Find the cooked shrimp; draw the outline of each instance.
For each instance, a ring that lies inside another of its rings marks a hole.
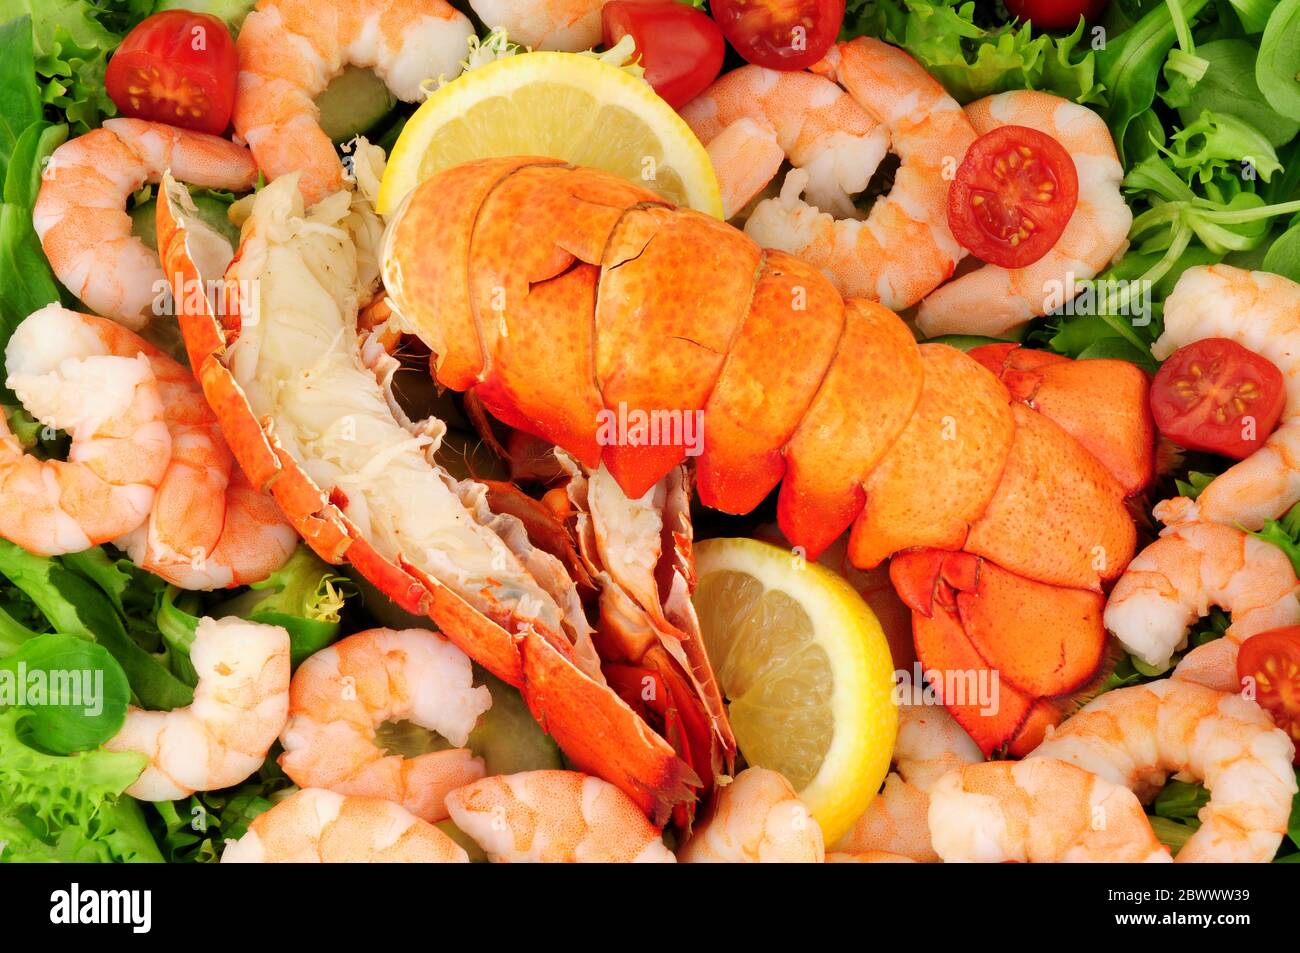
[[[419,629],[371,629],[348,637],[308,658],[295,672],[290,691],[289,719],[281,739],[285,751],[279,763],[293,781],[303,787],[321,787],[344,794],[381,797],[399,804],[423,820],[436,821],[447,817],[444,799],[449,791],[483,777],[485,763],[463,747],[479,716],[492,705],[487,687],[474,687],[470,658],[435,633]],[[386,752],[376,744],[376,731],[383,723],[405,721],[438,733],[458,747],[407,758]]]
[[[896,772],[888,776],[884,787],[850,829],[832,848],[836,852],[856,854],[882,852],[921,862],[937,862],[939,858],[931,843],[928,824],[929,792],[942,776],[950,770],[985,760],[979,747],[942,706],[902,705],[899,709],[899,727],[894,753]]]
[[[718,791],[707,814],[695,828],[691,837],[678,852],[678,860],[688,863],[820,863],[826,858],[821,829],[784,776],[769,769],[750,767],[739,773],[732,782]]]
[[[1228,338],[1276,364],[1285,379],[1286,401],[1281,423],[1262,447],[1215,478],[1194,501],[1181,497],[1159,504],[1154,513],[1167,524],[1200,520],[1239,526],[1247,530],[1259,530],[1267,519],[1279,517],[1300,499],[1300,331],[1300,284],[1274,274],[1247,271],[1222,264],[1190,268],[1185,271],[1164,304],[1164,330],[1151,349],[1158,360],[1165,360],[1177,349],[1207,338]]]
[[[864,851],[859,853],[841,852],[830,852],[826,854],[825,863],[918,863],[913,858],[900,854],[891,853],[886,851]]]
[[[1184,680],[1166,679],[1103,693],[1054,730],[1023,764],[1032,764],[1040,758],[1063,759],[1134,792],[1140,800],[1148,800],[1157,794],[1170,774],[1201,781],[1210,794],[1210,801],[1199,813],[1201,825],[1177,855],[1178,862],[1267,862],[1272,859],[1286,831],[1297,783],[1292,764],[1294,749],[1287,733],[1275,727],[1264,709],[1237,694],[1220,692]]]
[[[168,169],[177,179],[203,187],[245,192],[255,183],[258,171],[248,150],[218,137],[135,119],[118,118],[105,121],[102,127],[67,142],[53,152],[46,167],[33,213],[33,224],[51,268],[60,281],[90,309],[136,330],[146,325],[154,312],[154,306],[165,283],[158,255],[133,234],[131,217],[124,210],[129,197],[147,183],[157,183]]]
[[[322,789],[307,788],[299,791],[254,819],[241,839],[228,841],[221,858],[221,863],[468,863],[467,853],[442,831],[387,800],[358,796],[346,796]]]
[[[250,147],[259,167],[269,180],[292,171],[301,171],[300,187],[308,206],[344,186],[343,168],[338,152],[319,124],[319,112],[313,101],[347,65],[374,69],[397,98],[411,103],[425,98],[424,82],[458,75],[474,30],[468,18],[443,0],[262,0],[243,22],[236,43],[240,71],[232,118],[235,131]]]
[[[166,467],[144,521],[112,539],[137,565],[185,589],[210,589],[243,585],[263,579],[287,562],[299,539],[270,496],[254,489],[235,465],[215,417],[192,373],[132,332],[112,321],[50,305],[28,318],[33,325],[15,347],[74,342],[78,354],[147,360],[162,402],[162,418],[170,439],[170,458],[164,448],[158,458]]]
[[[917,315],[917,325],[926,336],[956,333],[1005,337],[1035,317],[1048,313],[1073,295],[1074,282],[1092,279],[1126,248],[1132,214],[1119,189],[1124,173],[1105,121],[1091,109],[1047,93],[1019,90],[990,96],[968,104],[964,111],[979,136],[1006,125],[1026,126],[1052,137],[1070,153],[1078,176],[1078,203],[1058,242],[1044,257],[1026,267],[1010,269],[987,263],[939,287],[923,301]]]
[[[975,764],[951,771],[938,781],[930,794],[929,824],[935,850],[947,862],[1169,862],[1169,852],[1157,839],[1137,797],[1129,790],[1064,761],[1044,757],[1016,762],[998,761]]]
[[[676,860],[661,840],[660,833],[627,795],[606,781],[574,771],[542,770],[484,778],[453,791],[446,798],[447,808],[455,825],[479,844],[492,862],[671,863]]]
[[[948,166],[954,170],[977,135],[959,106],[927,71],[902,50],[872,38],[862,37],[832,48],[817,70],[842,85],[867,114],[887,131],[891,150],[901,158],[890,193],[877,199],[865,221],[835,217],[808,204],[799,197],[811,181],[809,171],[796,168],[787,175],[780,197],[758,203],[745,226],[746,233],[761,245],[790,252],[819,267],[846,297],[869,297],[896,311],[913,305],[949,277],[966,252],[953,237],[947,224]]]
[[[1190,627],[1216,605],[1231,614],[1232,623],[1224,637],[1194,649],[1178,665],[1175,674],[1223,691],[1237,690],[1236,655],[1239,644],[1256,633],[1300,622],[1300,583],[1287,556],[1277,547],[1233,527],[1210,523],[1181,524],[1137,554],[1111,592],[1103,617],[1106,628],[1114,634],[1125,649],[1153,667],[1167,666],[1173,653],[1185,645]]]
[[[103,746],[109,751],[135,751],[147,755],[150,763],[125,793],[145,801],[176,800],[192,793],[229,787],[245,780],[261,766],[287,719],[289,693],[290,645],[287,630],[230,617],[222,619],[200,619],[189,656],[198,677],[191,706],[169,711],[151,711],[129,708],[123,728]]]
[[[30,315],[16,328],[6,347],[7,382],[25,408],[48,427],[69,432],[71,442],[67,461],[42,460],[27,454],[0,414],[0,535],[33,553],[51,555],[83,551],[134,530],[148,518],[172,451],[158,383],[148,360],[137,353],[108,353],[90,334],[63,334],[62,309],[53,304]]]
[[[607,0],[470,0],[470,6],[489,29],[504,29],[510,41],[538,50],[577,52],[591,48],[600,42],[602,34],[601,12]]]
[[[722,190],[725,217],[730,218],[751,201],[776,175],[784,158],[808,173],[807,200],[814,207],[839,218],[854,214],[852,196],[866,188],[872,174],[889,149],[889,134],[835,82],[808,72],[772,70],[750,64],[723,75],[679,112],[708,150]]]

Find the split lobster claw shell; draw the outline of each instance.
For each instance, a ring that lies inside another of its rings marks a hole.
[[[705,725],[692,723],[690,739],[680,738],[676,748],[621,697],[615,677],[606,685],[599,670],[585,664],[572,639],[504,606],[485,612],[398,551],[382,551],[346,513],[348,495],[337,487],[322,486],[286,447],[268,418],[259,418],[229,364],[231,347],[239,340],[245,315],[237,305],[220,312],[207,292],[212,278],[226,282],[232,251],[196,218],[187,191],[168,176],[162,186],[157,218],[158,242],[191,366],[241,467],[254,485],[269,491],[299,534],[321,558],[335,564],[347,562],[404,610],[430,619],[445,636],[493,674],[519,689],[540,725],[553,736],[573,766],[611,782],[628,794],[657,825],[672,817],[688,825],[695,801],[706,795],[717,776],[730,772],[735,749],[722,705],[698,641],[680,659],[655,670],[656,678],[669,672],[694,694],[703,686],[708,696],[681,705],[688,721],[704,713]],[[690,606],[685,587],[670,598],[668,619],[681,623]],[[689,559],[669,551],[664,558],[678,561],[684,587],[689,582]],[[597,572],[595,548],[583,547],[586,566]],[[663,614],[662,607],[639,605],[640,611]],[[544,519],[532,526],[534,541]],[[674,512],[685,512],[679,499]],[[236,293],[224,300],[240,301]]]

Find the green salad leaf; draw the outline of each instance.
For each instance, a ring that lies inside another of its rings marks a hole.
[[[1097,102],[1100,97],[1095,53],[1089,43],[1082,20],[1070,35],[1035,34],[1030,24],[1009,24],[988,29],[975,23],[976,3],[961,0],[849,0],[842,35],[846,38],[869,34],[903,47],[924,66],[962,104],[989,94],[1014,89],[1046,89],[1081,103]]]
[[[296,666],[312,654],[336,640],[341,633],[341,613],[347,598],[356,593],[355,585],[314,554],[307,546],[301,544],[283,567],[264,580],[250,585],[247,591],[215,607],[211,614],[215,617],[234,615],[251,621],[283,626],[289,633],[291,642],[291,662]]]
[[[1279,519],[1268,519],[1262,528],[1250,534],[1276,546],[1286,554],[1297,574],[1300,574],[1300,504],[1296,504]]]
[[[72,636],[50,633],[31,638],[14,654],[0,661],[0,705],[24,704],[32,710],[27,739],[45,751],[63,755],[96,748],[117,733],[125,719],[130,689],[121,667],[103,647]]]
[[[106,27],[101,18],[110,20],[115,11],[124,23],[131,18],[121,15],[122,3],[111,3],[101,7],[86,0],[0,0],[0,22],[7,22],[19,17],[30,17],[35,58],[34,68],[28,79],[28,86],[34,81],[47,118],[56,123],[69,123],[75,135],[96,127],[103,118],[115,115],[116,109],[105,89],[103,79],[108,55],[120,43],[121,35]]]
[[[99,643],[118,661],[129,681],[132,692],[143,707],[162,710],[184,707],[192,701],[192,689],[177,678],[162,662],[133,639],[111,599],[79,573],[67,567],[57,558],[36,556],[5,540],[0,540],[0,573],[30,598],[56,631]]]
[[[1204,76],[1188,90],[1184,101],[1177,105],[1180,118],[1185,127],[1206,112],[1237,117],[1264,135],[1274,148],[1290,141],[1300,132],[1300,117],[1289,117],[1272,108],[1261,92],[1256,79],[1257,46],[1248,41],[1238,38],[1227,38],[1198,45],[1196,53],[1206,64]]]
[[[1271,107],[1279,113],[1293,119],[1300,117],[1300,0],[1281,0],[1269,16],[1260,45],[1256,68],[1256,79],[1260,90]]]
[[[162,856],[144,824],[138,804],[121,794],[135,781],[148,761],[143,754],[131,752],[89,751],[71,755],[57,755],[39,751],[22,740],[24,725],[33,717],[30,708],[0,708],[0,845],[0,860],[23,861],[162,861]]]

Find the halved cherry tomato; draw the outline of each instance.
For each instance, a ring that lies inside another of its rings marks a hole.
[[[1073,29],[1078,23],[1081,16],[1090,22],[1098,18],[1106,6],[1107,0],[1006,0],[1007,9],[1014,16],[1022,20],[1030,20],[1038,30],[1049,29]]]
[[[1270,714],[1276,726],[1287,732],[1297,747],[1296,764],[1300,764],[1300,626],[1289,626],[1253,635],[1241,644],[1237,660],[1238,675],[1244,690],[1252,686],[1256,702]]]
[[[765,67],[783,70],[803,69],[819,61],[835,41],[844,19],[845,0],[711,0],[711,11],[726,38],[746,61]]]
[[[948,222],[954,237],[980,260],[1004,267],[1020,269],[1040,259],[1057,243],[1077,205],[1078,183],[1076,168],[1068,152],[1054,138],[1028,127],[1009,125],[995,129],[977,139],[968,150],[949,189]]]
[[[109,95],[123,115],[170,124],[211,134],[222,134],[229,122],[235,96],[238,65],[234,44],[224,22],[215,16],[182,10],[171,10],[149,16],[127,35],[108,63],[104,81]]]
[[[1285,405],[1284,380],[1278,368],[1268,360],[1227,338],[1207,338],[1176,350],[1155,374],[1150,394],[1151,408],[1158,430],[1175,443],[1187,449],[1207,451],[1242,460],[1261,447],[1279,421]]]
[[[603,40],[607,48],[631,33],[645,69],[645,78],[662,98],[675,108],[680,107],[703,91],[718,75],[724,59],[725,43],[718,25],[702,12],[674,0],[613,0],[602,8]]]

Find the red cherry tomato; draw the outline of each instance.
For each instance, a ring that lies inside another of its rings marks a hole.
[[[1100,16],[1108,0],[1006,0],[1006,5],[1010,13],[1021,20],[1030,20],[1038,30],[1051,29],[1073,29],[1078,23],[1080,16],[1091,23]]]
[[[784,70],[803,69],[819,61],[835,41],[844,19],[845,0],[711,0],[711,11],[725,37],[746,61],[765,67]]]
[[[629,33],[634,39],[645,71],[645,78],[662,98],[675,108],[679,108],[703,91],[717,76],[723,63],[725,44],[720,28],[706,14],[674,0],[613,0],[602,7],[603,42],[608,49]]]
[[[1278,368],[1266,359],[1231,340],[1210,337],[1174,351],[1155,375],[1149,400],[1158,431],[1185,449],[1208,451],[1241,460],[1261,447],[1280,419],[1285,403],[1284,379]]]
[[[975,141],[968,150],[949,189],[948,222],[954,237],[982,261],[1009,268],[1022,268],[1042,258],[1057,243],[1077,204],[1078,182],[1073,159],[1055,139],[1032,128],[1011,125],[996,128]]]
[[[1256,702],[1270,714],[1276,726],[1287,732],[1297,749],[1295,763],[1300,764],[1300,626],[1290,626],[1253,635],[1241,644],[1237,661],[1238,675],[1244,690],[1253,690]]]
[[[109,95],[123,115],[165,123],[207,133],[220,134],[227,128],[234,100],[238,65],[233,41],[223,21],[215,16],[173,9],[147,17],[127,35],[108,63],[104,81]]]

